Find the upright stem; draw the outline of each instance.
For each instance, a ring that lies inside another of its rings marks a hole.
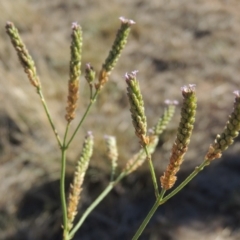
[[[67,225],[68,224],[67,213],[67,208],[65,190],[65,183],[66,165],[66,153],[67,149],[66,142],[68,131],[70,123],[68,123],[66,127],[66,128],[64,136],[63,145],[61,149],[61,172],[60,185],[60,189],[61,203],[63,215],[63,221],[64,235],[63,233],[64,240],[69,240]]]
[[[153,183],[155,193],[156,199],[159,197],[159,190],[156,178],[156,176],[153,165],[152,161],[151,156],[149,153],[147,146],[144,146],[144,149],[146,153],[147,159],[149,164],[149,168],[150,170]]]

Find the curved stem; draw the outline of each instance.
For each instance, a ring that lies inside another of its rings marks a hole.
[[[43,106],[49,122],[54,133],[59,146],[61,149],[62,145],[61,140],[57,131],[54,124],[52,119],[48,108],[46,102],[44,98],[44,96],[40,87],[38,89],[37,87],[37,92],[40,97],[41,101]]]
[[[83,116],[75,130],[70,139],[66,145],[67,148],[71,143],[78,131],[83,122],[88,114],[90,110],[98,95],[99,91],[100,90],[97,90],[91,100]]]
[[[159,190],[156,178],[156,176],[153,165],[152,161],[151,156],[149,153],[147,146],[144,146],[144,149],[146,153],[147,159],[149,164],[149,168],[151,173],[152,180],[154,188],[156,199],[159,197]]]

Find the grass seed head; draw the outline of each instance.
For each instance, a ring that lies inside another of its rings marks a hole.
[[[175,112],[176,106],[178,103],[178,101],[174,100],[175,101],[167,100],[166,99],[165,103],[167,106],[164,111],[163,115],[161,117],[158,121],[156,125],[151,129],[150,130],[151,135],[154,135],[159,136],[164,131],[171,120]]]
[[[147,136],[146,137],[147,131],[147,125],[146,116],[144,110],[144,104],[142,95],[140,90],[139,83],[136,78],[136,75],[137,71],[134,71],[130,73],[126,73],[125,77],[127,85],[128,85],[127,89],[127,93],[130,105],[130,109],[132,120],[133,125],[135,129],[135,133],[138,138],[139,138],[140,142],[141,145],[144,146],[148,144],[149,140]]]
[[[175,183],[177,178],[176,175],[179,170],[188,147],[193,128],[193,125],[195,121],[196,107],[196,100],[197,102],[195,91],[195,85],[190,85],[182,87],[183,105],[181,111],[181,118],[177,133],[177,136],[173,145],[169,164],[164,174],[160,179],[162,188],[166,190],[172,188]]]
[[[31,84],[35,87],[39,89],[41,88],[41,86],[39,78],[37,75],[35,64],[33,60],[23,42],[16,27],[15,27],[13,23],[9,22],[7,22],[6,27],[6,31],[11,40],[12,44],[16,51],[19,58],[20,62],[24,69],[24,70],[28,77]]]
[[[77,208],[79,203],[81,191],[82,191],[82,185],[84,180],[85,174],[89,165],[89,162],[92,155],[94,142],[93,141],[93,136],[91,132],[87,132],[89,133],[86,135],[81,154],[76,167],[74,174],[73,182],[70,186],[70,191],[68,201],[67,216],[68,214],[68,228],[69,232],[71,230],[73,226],[73,222],[77,213]]]
[[[81,72],[81,62],[82,42],[82,31],[80,25],[74,22],[72,25],[72,29],[71,40],[72,38],[70,49],[71,53],[70,64],[69,72],[68,91],[66,113],[65,117],[68,122],[72,121],[74,119],[75,115],[75,111],[77,106],[77,102],[79,93],[79,79]]]
[[[107,156],[109,160],[111,163],[112,171],[111,176],[112,174],[112,179],[114,177],[116,168],[117,166],[118,155],[118,151],[116,142],[116,138],[112,136],[107,136],[107,135],[103,138],[105,138],[105,140],[107,148]]]
[[[234,91],[235,97],[234,107],[232,112],[226,124],[222,133],[217,135],[215,141],[214,139],[214,143],[210,145],[209,149],[205,157],[205,159],[211,161],[213,160],[221,157],[223,151],[225,151],[232,143],[233,145],[234,139],[238,136],[240,129],[240,92],[238,91]]]
[[[96,89],[101,89],[108,80],[109,76],[111,72],[115,66],[121,54],[121,53],[127,42],[127,40],[130,30],[131,26],[136,23],[133,20],[127,19],[123,17],[120,17],[121,24],[120,28],[117,33],[113,44],[111,49],[104,63],[100,72],[98,80],[99,82],[95,85]]]
[[[85,79],[87,80],[88,84],[89,84],[91,85],[95,79],[96,73],[93,67],[88,63],[87,65],[86,63],[85,72]]]

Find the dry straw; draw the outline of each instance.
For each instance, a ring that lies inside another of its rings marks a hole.
[[[77,163],[76,169],[74,173],[74,177],[73,182],[70,186],[70,190],[68,202],[67,217],[68,215],[68,231],[70,231],[71,230],[73,226],[73,222],[77,213],[77,209],[80,198],[80,196],[82,189],[82,185],[84,180],[85,174],[89,165],[89,161],[92,155],[93,149],[93,136],[91,132],[88,132],[87,136],[85,138],[81,155],[78,162]]]
[[[177,178],[176,173],[178,172],[183,161],[183,158],[187,150],[192,132],[194,121],[195,123],[196,104],[195,85],[190,85],[182,87],[183,105],[181,111],[181,118],[180,123],[178,129],[177,136],[172,148],[172,154],[171,152],[170,162],[164,174],[160,179],[162,188],[165,190],[172,188],[175,183]]]
[[[82,33],[81,28],[77,23],[73,23],[72,26],[72,32],[71,36],[72,40],[70,49],[71,49],[70,67],[69,72],[68,93],[66,112],[65,119],[69,122],[73,120],[75,116],[75,110],[76,110],[79,91],[79,79],[81,72],[81,62],[82,42]]]

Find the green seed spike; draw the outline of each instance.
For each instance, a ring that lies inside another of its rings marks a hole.
[[[211,161],[213,160],[221,157],[223,151],[225,151],[229,146],[233,144],[235,138],[239,135],[240,127],[240,92],[238,91],[234,91],[235,97],[234,107],[233,111],[229,117],[229,118],[222,133],[217,135],[215,141],[214,139],[214,143],[210,145],[209,149],[205,157],[205,159]]]
[[[95,79],[96,75],[96,73],[94,69],[90,64],[91,63],[87,63],[85,69],[85,78],[89,84],[92,84]]]
[[[108,80],[109,76],[111,72],[115,66],[121,54],[121,53],[127,42],[128,34],[129,36],[131,26],[136,23],[132,20],[128,19],[121,17],[120,16],[121,26],[117,33],[113,44],[108,56],[105,61],[100,72],[98,80],[98,84],[95,85],[96,89],[101,89]]]
[[[120,17],[121,25],[120,29],[118,31],[114,42],[111,50],[110,51],[108,56],[103,65],[103,69],[104,69],[108,72],[112,71],[112,70],[116,64],[117,61],[121,53],[127,42],[127,40],[130,30],[131,25],[135,24],[136,23],[132,20],[127,19],[123,17]]]
[[[154,135],[159,136],[166,128],[168,124],[171,120],[174,114],[176,107],[176,106],[178,103],[178,101],[173,100],[175,101],[166,100],[165,103],[167,106],[162,116],[158,121],[156,125],[150,130],[152,135]]]
[[[144,110],[144,104],[138,81],[137,82],[136,75],[137,71],[133,71],[132,73],[126,73],[125,77],[127,85],[128,85],[127,90],[127,94],[129,99],[131,116],[132,118],[132,122],[135,129],[135,133],[138,138],[140,139],[140,143],[142,146],[146,146],[148,144],[149,140],[147,136],[146,137],[147,129],[147,125],[146,116]]]

